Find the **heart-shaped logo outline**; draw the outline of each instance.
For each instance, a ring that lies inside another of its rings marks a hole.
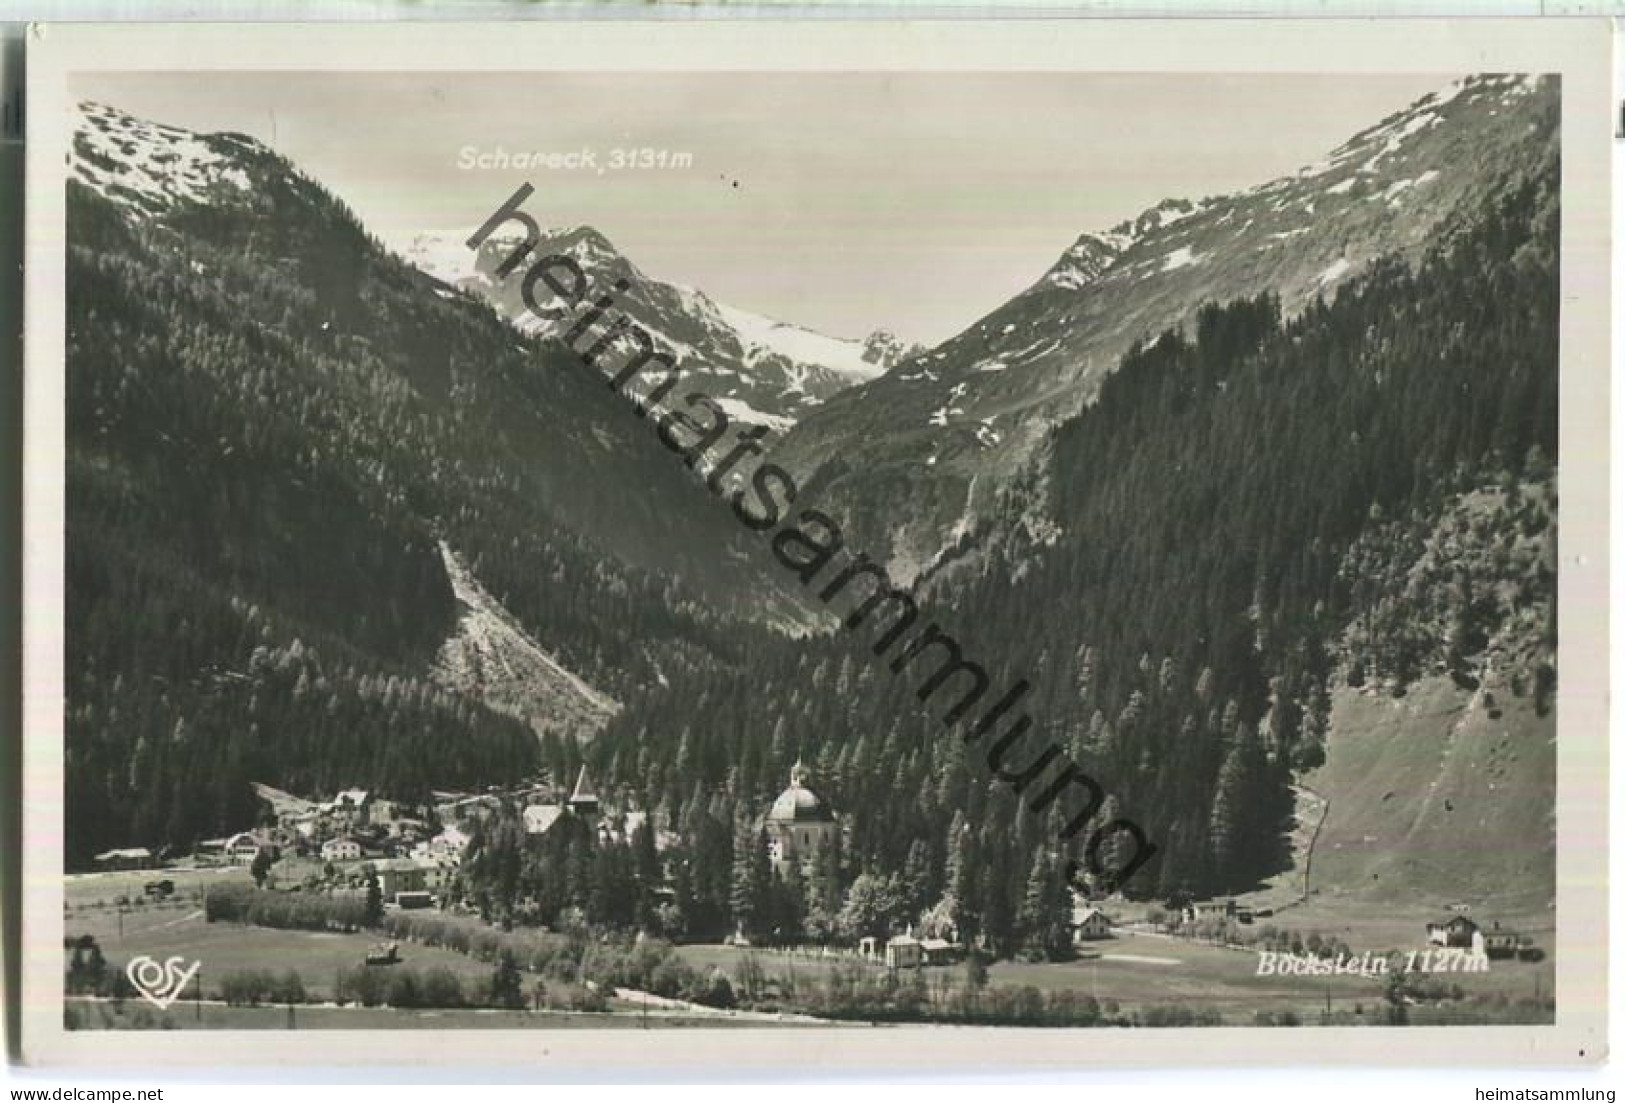
[[[141,996],[163,1011],[174,1004],[201,966],[201,960],[193,961],[190,967],[184,967],[184,958],[179,955],[172,956],[161,964],[147,954],[129,960],[125,969],[126,977]]]

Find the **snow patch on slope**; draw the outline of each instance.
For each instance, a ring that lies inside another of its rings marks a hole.
[[[723,304],[715,304],[715,309],[725,324],[735,331],[748,357],[764,353],[779,355],[794,362],[817,365],[851,378],[855,382],[865,382],[884,374],[884,367],[864,359],[865,345],[860,341],[829,337],[817,332]]]
[[[186,130],[135,118],[106,105],[87,101],[77,105],[70,167],[75,178],[100,194],[132,209],[139,217],[157,214],[183,203],[204,203],[223,188],[238,193],[248,192],[252,183],[237,159],[219,147],[258,148],[251,140],[228,135],[202,136]]]

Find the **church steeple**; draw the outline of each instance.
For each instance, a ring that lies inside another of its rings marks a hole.
[[[798,754],[798,758],[791,768],[790,773],[790,784],[792,788],[802,788],[806,774],[806,769],[801,759]]]
[[[599,811],[599,801],[590,782],[586,765],[584,763],[581,768],[573,791],[567,802],[572,811],[584,816],[596,816]]]

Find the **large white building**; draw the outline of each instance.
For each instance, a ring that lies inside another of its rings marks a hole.
[[[776,872],[783,874],[793,861],[804,875],[812,875],[814,857],[822,850],[832,854],[838,830],[837,821],[825,803],[804,785],[805,769],[799,761],[792,767],[789,787],[780,794],[771,807],[764,821],[770,860]],[[827,869],[828,874],[833,875],[833,869]]]

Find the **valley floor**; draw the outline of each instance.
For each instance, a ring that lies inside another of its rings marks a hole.
[[[306,932],[207,922],[194,900],[125,910],[121,925],[117,908],[82,897],[64,916],[69,936],[94,935],[114,969],[140,954],[201,960],[205,997],[201,1004],[185,1001],[161,1013],[139,1000],[69,999],[70,1023],[80,1029],[304,1029],[443,1028],[534,1029],[818,1026],[818,1020],[774,1012],[720,1011],[616,991],[606,1012],[389,1009],[336,1006],[332,1001],[339,971],[357,965],[378,936],[366,933]],[[1255,952],[1140,930],[1120,930],[1113,937],[1088,944],[1077,961],[1057,963],[997,962],[989,968],[988,983],[996,987],[1030,987],[1094,997],[1110,1016],[1140,1014],[1171,1007],[1217,1012],[1226,1026],[1278,1021],[1317,1024],[1328,1011],[1340,1023],[1380,1022],[1385,986],[1381,978],[1258,975],[1260,957]],[[1491,1021],[1552,1021],[1553,959],[1536,962],[1492,960],[1487,974],[1439,974],[1445,985],[1460,984],[1462,999],[1414,1005],[1412,1022]],[[1422,916],[1395,915],[1391,906],[1310,903],[1274,920],[1281,929],[1337,935],[1355,950],[1422,949]],[[791,974],[797,984],[813,983],[854,958],[715,945],[684,945],[676,951],[687,964],[736,976],[749,957],[773,983]],[[298,970],[311,1000],[290,1014],[285,1007],[228,1007],[218,999],[218,979],[234,970]],[[404,942],[401,957],[413,967],[446,967],[469,985],[490,977],[492,966],[453,950]],[[923,970],[928,994],[963,981],[963,969],[948,967]]]

